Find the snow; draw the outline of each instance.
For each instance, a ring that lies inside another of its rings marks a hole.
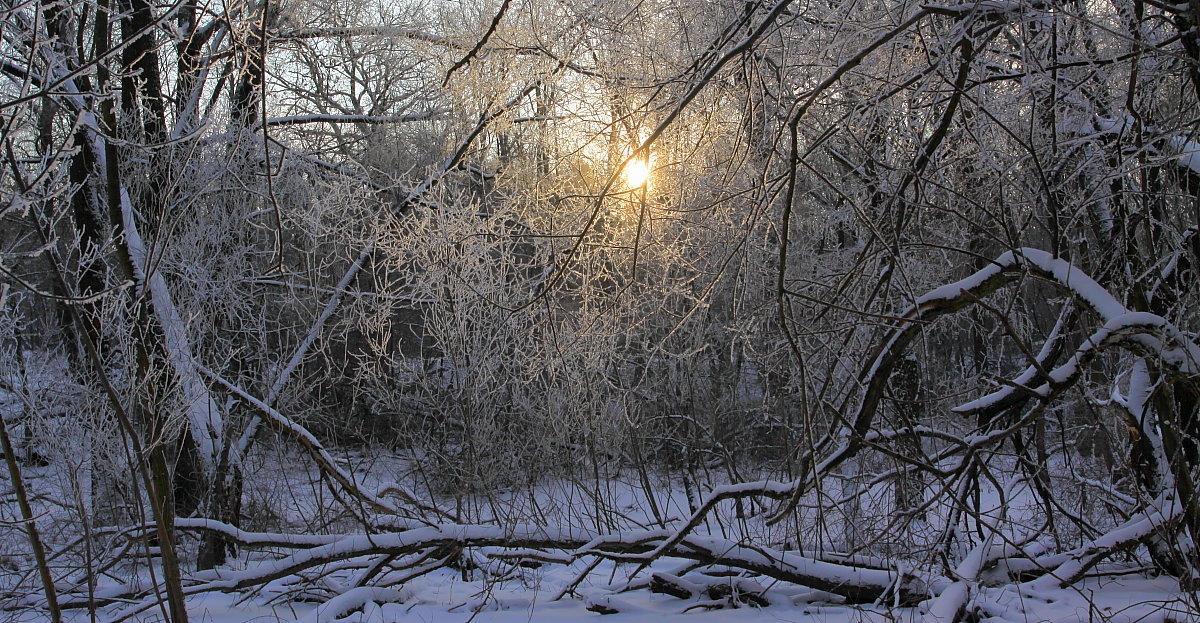
[[[247,623],[303,621],[332,621],[332,612],[340,610],[346,623],[465,623],[472,621],[487,623],[662,623],[666,622],[713,623],[841,623],[938,621],[941,613],[914,608],[894,609],[881,604],[851,607],[809,598],[802,590],[772,601],[766,608],[704,609],[705,599],[682,600],[641,590],[613,595],[595,587],[583,589],[584,596],[551,602],[554,590],[564,581],[563,568],[549,574],[531,573],[526,578],[489,586],[477,581],[465,581],[455,572],[436,572],[411,583],[403,589],[357,588],[323,605],[293,603],[272,605],[261,599],[244,600],[232,593],[209,593],[188,599],[191,620],[206,623]],[[1132,622],[1200,621],[1176,582],[1169,578],[1132,577],[1088,579],[1071,589],[1014,587],[982,588],[967,601],[967,609],[978,610],[987,623],[1027,623],[1031,621],[1093,621]],[[601,603],[619,612],[603,616],[587,608]],[[78,623],[87,621],[87,612],[75,610],[70,613]],[[134,619],[147,622],[157,620],[156,612],[147,612]],[[959,598],[966,591],[956,588],[945,596]],[[357,603],[366,606],[359,612],[346,612]]]
[[[760,564],[825,580],[837,592],[840,583],[874,584],[886,590],[874,603],[846,603],[845,597],[807,585],[758,576],[728,575],[722,564],[696,566],[696,562],[669,556],[651,562],[645,570],[631,576],[645,561],[596,560],[590,553],[617,544],[643,543],[646,548],[675,534],[673,529],[624,529],[601,535],[583,527],[551,528],[535,525],[450,524],[398,529],[377,534],[250,531],[203,519],[179,519],[177,525],[186,531],[217,529],[258,545],[218,570],[186,573],[192,620],[207,623],[247,623],[258,621],[431,622],[520,622],[596,621],[600,611],[615,611],[603,620],[621,623],[661,623],[665,621],[841,623],[868,621],[941,621],[963,609],[994,623],[1045,620],[1072,620],[1076,613],[1103,613],[1114,620],[1160,619],[1163,611],[1183,622],[1193,610],[1173,580],[1127,573],[1128,565],[1093,566],[1091,571],[1120,574],[1085,579],[1064,590],[1055,575],[1024,584],[1011,584],[1004,570],[1050,568],[1065,574],[1094,562],[1094,553],[1177,517],[1179,506],[1163,499],[1157,509],[1134,517],[1098,539],[1070,551],[1043,555],[1049,540],[1031,540],[1037,533],[1001,534],[973,543],[956,561],[953,577],[928,576],[928,568],[903,559],[856,554],[811,556],[765,545],[761,516],[749,519],[746,534],[722,533],[702,527],[681,539],[680,551]],[[574,498],[569,482],[550,482],[533,490],[489,495],[495,504],[512,505],[533,497],[544,510]],[[983,514],[999,531],[1004,512],[1018,513],[1023,483],[1011,478],[1002,496],[993,491],[984,495]],[[161,616],[152,592],[132,602],[100,609],[101,620],[155,621]],[[418,562],[422,543],[466,544],[463,554],[475,567],[447,568],[438,561]],[[614,481],[605,484],[633,524],[649,521],[635,485]],[[785,484],[763,479],[749,484],[713,484],[712,494],[744,493],[754,487],[785,492]],[[120,597],[134,584],[146,582],[144,575],[102,581],[96,594]],[[648,591],[652,575],[671,579],[691,594],[682,598]],[[660,508],[673,510],[684,492],[656,478]],[[394,555],[417,564],[406,570],[370,575],[368,569]],[[288,482],[305,479],[292,465],[281,481],[307,505],[320,505]],[[921,603],[900,604],[891,590],[902,580]],[[73,602],[69,620],[79,623],[90,620],[81,602]],[[306,582],[293,572],[301,567],[310,579],[326,574],[321,582]],[[257,486],[266,486],[281,475],[265,472]],[[541,549],[550,541],[575,545],[568,549]],[[294,521],[313,516],[311,507],[297,509]],[[520,559],[548,561],[536,567],[515,564]],[[486,545],[502,538],[518,547]],[[1002,562],[996,571],[984,573],[994,559]],[[339,462],[353,471],[354,460]]]
[[[1175,157],[1176,163],[1180,166],[1189,170],[1194,173],[1200,174],[1200,143],[1180,137],[1172,137],[1169,142],[1172,151],[1177,154]]]
[[[383,587],[360,586],[352,589],[315,608],[307,615],[297,620],[301,623],[332,623],[340,617],[356,609],[363,609],[363,621],[384,621],[384,615],[379,604],[390,602],[402,603],[410,597],[409,591]]]
[[[282,545],[302,547],[315,547],[330,544],[342,539],[345,535],[318,535],[252,532],[243,530],[226,523],[211,519],[199,518],[176,518],[175,525],[177,529],[190,530],[208,530],[220,532],[229,536],[239,542],[256,545]]]

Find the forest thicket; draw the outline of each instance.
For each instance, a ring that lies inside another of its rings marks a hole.
[[[360,0],[4,0],[0,10],[0,366],[0,544],[2,613],[152,606],[183,623],[190,594],[257,588],[287,576],[324,586],[323,600],[465,562],[618,560],[642,567],[667,556],[832,593],[851,603],[919,604],[931,615],[977,618],[977,586],[1028,583],[1069,587],[1095,570],[1151,570],[1177,577],[1188,591],[1200,570],[1200,275],[1200,3],[1156,0],[979,0],[921,4],[905,0],[482,0],[371,3]],[[280,451],[318,476],[329,505],[299,524],[260,496],[263,454]],[[553,513],[511,501],[551,481],[573,483],[588,494]],[[261,547],[283,548],[271,564],[231,572],[230,558]],[[612,481],[642,492],[637,519],[614,501]],[[656,573],[650,587],[689,596],[696,581]],[[342,455],[399,457],[384,475]],[[129,564],[151,574],[148,582],[112,582]],[[360,582],[329,588],[335,570],[356,569]],[[687,507],[664,508],[660,490],[680,490]]]

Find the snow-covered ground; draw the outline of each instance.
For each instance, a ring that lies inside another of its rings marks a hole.
[[[187,600],[192,621],[211,623],[287,621],[367,623],[420,621],[429,623],[599,620],[632,623],[675,621],[803,622],[934,621],[956,590],[966,596],[966,620],[1021,623],[1043,621],[1198,621],[1195,593],[1185,593],[1174,578],[1153,576],[1130,561],[1113,561],[1068,589],[1037,582],[998,581],[995,576],[941,578],[928,584],[928,600],[900,607],[890,597],[864,604],[846,604],[838,596],[722,566],[669,557],[659,558],[643,570],[637,562],[616,562],[585,555],[573,558],[571,550],[545,550],[554,561],[516,563],[497,547],[481,547],[447,553],[455,564],[399,568],[362,580],[367,569],[386,557],[379,554],[343,559],[247,589],[202,591]],[[651,482],[618,471],[602,482],[550,478],[534,487],[438,501],[477,524],[543,525],[553,534],[645,534],[658,528],[649,497],[668,530],[688,516],[698,494],[688,492],[681,479],[654,475]],[[262,534],[328,534],[319,541],[332,543],[359,527],[338,512],[329,492],[299,456],[285,451],[260,453],[246,493],[248,520],[244,528]],[[1,504],[3,541],[0,621],[41,621],[44,612],[17,607],[40,600],[27,551],[12,521],[17,513],[6,496]],[[767,526],[749,505],[740,518],[733,505],[719,507],[697,533],[727,547],[769,545],[779,557],[795,527]],[[39,492],[40,524],[53,551],[76,537],[65,528],[73,523],[69,482],[60,463],[26,469],[30,488]],[[368,487],[378,487],[398,477],[411,483],[410,460],[375,452],[341,453],[339,462]],[[244,577],[269,567],[290,550],[265,547],[246,550],[217,572],[188,571],[188,581]],[[166,617],[153,594],[99,608],[97,621],[155,621]],[[141,557],[133,554],[102,575],[96,593],[120,592],[148,575]],[[650,588],[654,577],[676,578],[695,593],[681,597]],[[92,613],[84,606],[68,610],[70,621],[92,621]],[[196,540],[189,536],[182,541],[185,557],[194,556]],[[913,575],[936,576],[937,569],[913,570]],[[874,519],[861,508],[864,532]],[[929,532],[935,534],[939,513],[933,512]],[[710,491],[721,483],[705,482],[699,488]],[[844,542],[848,535],[831,534],[832,539]],[[19,598],[15,583],[28,587]]]
[[[826,623],[848,623],[917,621],[928,620],[920,608],[893,609],[882,606],[843,606],[806,602],[803,593],[768,589],[769,606],[714,610],[705,608],[700,600],[684,600],[639,589],[605,598],[608,605],[621,609],[619,613],[605,616],[586,609],[596,598],[588,595],[608,595],[602,582],[615,574],[608,563],[594,571],[592,582],[578,589],[583,596],[551,601],[575,570],[559,567],[494,584],[466,581],[452,570],[442,570],[412,583],[404,591],[405,603],[387,603],[350,614],[339,620],[356,623],[379,622],[464,623],[471,621],[500,623],[594,621],[609,623],[659,623],[663,621],[765,623],[799,622]],[[1088,579],[1076,588],[1047,591],[1022,591],[998,589],[985,592],[987,606],[979,620],[997,623],[1068,622],[1157,623],[1169,621],[1196,621],[1195,604],[1186,604],[1174,579],[1135,577]],[[238,595],[212,594],[190,601],[193,620],[209,623],[227,623],[324,620],[321,607],[300,603],[270,606],[262,598],[240,601]],[[141,619],[151,621],[155,614]]]

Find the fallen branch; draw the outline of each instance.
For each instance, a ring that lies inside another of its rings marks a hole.
[[[179,529],[217,531],[244,546],[289,547],[298,551],[244,570],[218,569],[204,571],[191,575],[186,593],[190,595],[210,591],[234,591],[250,588],[318,568],[323,575],[329,572],[329,565],[362,557],[381,556],[395,559],[406,556],[434,552],[458,551],[467,548],[505,548],[509,552],[487,551],[488,557],[532,559],[547,563],[569,564],[587,556],[621,561],[640,560],[639,555],[656,549],[671,533],[663,529],[596,536],[572,530],[556,530],[532,526],[440,525],[381,535],[362,534],[319,536],[302,536],[248,532],[210,519],[180,519]],[[902,604],[914,604],[928,597],[927,582],[893,571],[832,563],[762,547],[750,547],[723,538],[690,536],[666,555],[716,565],[843,596],[850,602],[868,603],[896,594]],[[126,589],[115,593],[97,593],[99,604],[137,598]],[[450,563],[451,557],[438,557],[435,565],[421,567],[422,574]],[[127,617],[148,606],[149,599],[126,612]],[[69,607],[80,607],[73,600]]]

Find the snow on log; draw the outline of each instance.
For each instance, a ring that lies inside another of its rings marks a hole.
[[[972,550],[955,569],[956,581],[942,591],[930,604],[925,619],[928,623],[953,623],[959,620],[965,612],[974,587],[977,583],[988,553],[992,548],[995,532]]]
[[[251,547],[282,547],[300,549],[326,545],[345,537],[345,535],[325,535],[249,532],[222,521],[202,518],[176,518],[174,525],[177,530],[204,532],[216,532],[241,545]]]
[[[610,534],[597,537],[574,530],[558,530],[533,526],[501,526],[447,524],[382,535],[348,535],[245,570],[215,569],[196,573],[189,579],[213,590],[235,590],[263,584],[316,567],[363,556],[378,555],[399,556],[443,548],[490,547],[514,548],[524,555],[530,550],[568,550],[571,562],[583,556],[598,556],[619,561],[635,560],[671,534],[666,530],[652,530]],[[927,583],[916,577],[890,570],[857,567],[822,561],[768,548],[745,546],[725,539],[691,535],[665,555],[750,571],[777,580],[840,595],[853,602],[867,603],[895,595],[901,603],[914,604],[928,597]],[[289,541],[272,535],[242,534],[264,541]],[[195,528],[222,528],[218,523],[192,520]]]
[[[682,557],[710,564],[719,564],[751,571],[774,579],[845,596],[848,600],[861,603],[874,601],[886,595],[897,594],[901,603],[915,603],[927,595],[927,582],[889,570],[859,567],[828,562],[760,546],[747,546],[726,539],[688,534],[681,537],[677,534],[663,542],[675,544],[664,550],[662,545],[651,548],[643,535],[650,535],[655,538],[665,538],[666,531],[647,532],[599,537],[578,550],[577,554],[598,554],[621,561],[645,562],[648,555]]]
[[[411,592],[387,587],[362,586],[354,588],[318,606],[307,615],[299,619],[297,623],[329,623],[357,609],[369,610],[369,604],[380,602],[402,603],[411,597]]]
[[[220,569],[203,571],[193,575],[192,579],[204,582],[212,581],[231,582],[237,589],[253,586],[290,575],[316,566],[360,556],[380,554],[403,555],[426,549],[453,546],[463,547],[500,546],[567,549],[574,545],[586,543],[588,539],[583,534],[571,531],[558,531],[544,528],[520,526],[508,528],[484,525],[439,525],[392,534],[372,535],[348,535],[323,545],[297,552],[283,558],[245,570]]]
[[[705,587],[675,575],[663,572],[654,572],[651,577],[649,587],[652,593],[666,594],[681,599],[692,599],[704,592]]]
[[[1169,139],[1169,145],[1172,151],[1176,152],[1175,158],[1175,162],[1181,167],[1195,174],[1200,174],[1200,143],[1177,136]]]

